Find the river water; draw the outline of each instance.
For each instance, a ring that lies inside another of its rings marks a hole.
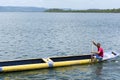
[[[103,48],[105,52],[110,51],[115,51],[120,52],[120,15],[118,12],[117,14],[113,13],[52,13],[26,12],[1,12],[0,15],[0,60],[10,60],[23,59],[38,58],[42,58],[56,56],[78,55],[85,54],[90,54],[90,53],[92,49],[91,44],[92,46],[91,41],[94,40],[101,43]],[[81,65],[65,67],[62,67],[50,69],[44,69],[29,71],[10,73],[1,73],[0,76],[0,80],[119,80],[120,74],[120,58],[116,58],[115,60],[111,60],[101,63],[89,65]],[[94,51],[96,51],[96,49],[94,46]]]

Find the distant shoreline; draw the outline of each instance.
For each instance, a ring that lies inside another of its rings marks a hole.
[[[71,10],[57,9],[48,9],[44,12],[59,12],[70,13],[68,12],[75,13],[120,13],[120,9],[94,9],[80,10]]]
[[[51,12],[64,13],[120,13],[120,8],[116,9],[94,9],[80,10],[70,9],[66,9],[52,8],[49,9],[40,7],[28,7],[14,6],[0,6],[0,12]]]
[[[43,12],[47,9],[46,8],[38,7],[28,7],[14,6],[0,6],[0,12]]]

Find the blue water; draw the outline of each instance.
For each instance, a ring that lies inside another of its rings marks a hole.
[[[10,60],[23,59],[36,58],[40,58],[56,56],[78,55],[83,54],[90,54],[91,50],[92,50],[91,45],[91,41],[94,40],[101,43],[104,50],[105,51],[116,50],[114,51],[120,52],[120,20],[120,14],[108,13],[55,13],[36,13],[15,12],[1,12],[0,15],[0,60]],[[53,80],[119,80],[120,74],[120,58],[116,58],[118,59],[107,61],[107,62],[89,65],[79,65],[75,66],[63,67],[51,69],[46,69],[29,71],[13,73],[4,73],[0,74],[0,80]],[[95,46],[93,50],[96,50]]]

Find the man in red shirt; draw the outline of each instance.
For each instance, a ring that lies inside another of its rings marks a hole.
[[[94,57],[100,61],[102,61],[104,53],[104,52],[103,48],[102,48],[100,43],[96,43],[93,41],[92,41],[94,45],[98,48],[98,51],[96,52],[90,52],[93,53],[93,57]]]

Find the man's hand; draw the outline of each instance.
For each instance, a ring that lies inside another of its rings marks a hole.
[[[94,41],[91,42],[94,44],[96,44],[96,42]]]

